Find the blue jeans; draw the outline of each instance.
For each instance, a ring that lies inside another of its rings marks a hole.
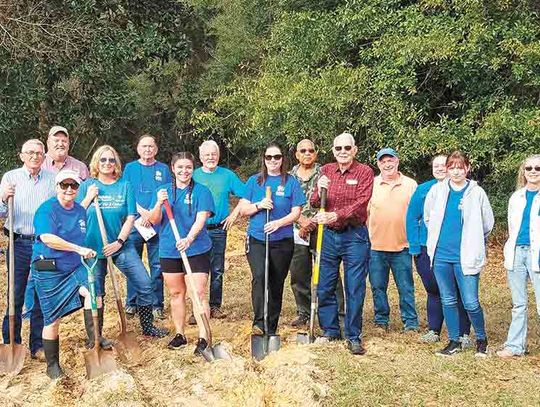
[[[211,269],[210,282],[210,299],[209,304],[211,308],[220,308],[222,304],[223,280],[227,232],[221,228],[209,230],[207,231],[212,241],[212,248],[210,254]]]
[[[132,232],[130,233],[128,241],[132,243],[140,258],[142,258],[143,245],[146,243],[149,267],[150,269],[150,278],[152,282],[152,288],[154,296],[153,302],[152,304],[154,309],[163,309],[164,305],[164,285],[163,278],[160,267],[159,256],[159,236],[157,235],[145,242],[139,232],[134,228]],[[136,307],[137,301],[136,291],[129,279],[127,282],[127,293],[126,306]]]
[[[22,343],[21,336],[22,316],[22,312],[30,270],[33,241],[19,238],[15,240],[14,244],[15,282],[14,280],[15,321],[15,343]],[[44,324],[42,312],[35,288],[33,288],[31,294],[33,298],[33,303],[32,310],[30,314],[30,331],[29,338],[30,350],[32,354],[36,353],[42,346],[42,332]],[[6,308],[6,313],[3,321],[2,332],[5,345],[10,343],[9,332],[9,322],[8,311]],[[9,268],[9,261],[7,261],[8,266]]]
[[[415,256],[415,262],[417,271],[421,278],[422,282],[427,294],[427,305],[426,303],[428,328],[440,334],[444,318],[439,289],[431,265],[426,246],[422,246],[420,255]],[[470,322],[466,311],[465,311],[458,289],[458,309],[459,315],[460,337],[464,334],[470,335]]]
[[[537,311],[540,315],[540,273],[536,273],[532,270],[531,263],[531,254],[529,246],[516,246],[515,251],[513,269],[508,271],[508,283],[511,291],[513,307],[512,310],[512,319],[504,347],[508,349],[515,355],[523,355],[526,350],[526,346],[528,322],[528,296],[527,283],[530,278],[534,291]]]
[[[459,320],[458,301],[459,303],[458,290],[460,291],[464,307],[474,328],[477,340],[486,338],[484,317],[482,309],[479,302],[478,292],[479,284],[479,274],[473,275],[463,275],[460,263],[451,263],[439,261],[436,256],[433,266],[435,276],[440,290],[444,316],[447,326],[449,339],[457,341],[459,337]]]
[[[371,250],[371,256],[369,266],[369,278],[372,289],[374,308],[374,320],[376,324],[385,325],[389,325],[390,308],[387,293],[390,269],[391,269],[399,294],[399,305],[402,319],[405,329],[417,329],[419,324],[415,306],[414,288],[414,284],[412,272],[412,257],[409,253],[407,248],[399,252],[394,252]]]
[[[344,287],[346,307],[345,320],[345,337],[350,340],[360,340],[362,335],[362,317],[366,286],[366,280],[368,269],[370,243],[366,226],[351,226],[342,231],[335,231],[325,227],[323,236],[319,282],[317,291],[319,307],[318,314],[320,326],[325,336],[340,337],[340,332],[338,314],[338,304],[336,296],[336,288],[338,279],[340,262],[344,262]]]
[[[114,263],[119,270],[124,274],[135,290],[136,294],[136,305],[139,307],[152,305],[154,297],[151,280],[143,263],[134,247],[130,242],[126,242],[119,252],[115,253],[112,258]],[[105,294],[105,278],[107,271],[107,259],[99,259],[95,269],[96,275],[96,295],[102,298]]]

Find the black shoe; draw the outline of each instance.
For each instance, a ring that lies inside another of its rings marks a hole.
[[[43,347],[47,364],[47,370],[46,370],[48,377],[52,379],[56,379],[61,377],[65,375],[59,364],[59,338],[52,340],[43,339]]]
[[[84,319],[87,336],[87,340],[85,345],[87,349],[92,349],[94,346],[94,326],[92,314],[92,310],[84,309]],[[103,318],[104,312],[103,308],[98,308],[99,342],[102,349],[112,349],[113,341],[107,339],[102,336]]]
[[[354,355],[364,355],[366,352],[365,348],[364,348],[359,340],[347,340],[347,349]]]
[[[187,345],[187,341],[185,336],[181,334],[176,334],[174,338],[169,342],[168,347],[169,349],[173,350],[177,350],[181,348],[183,346]]]
[[[205,338],[199,338],[194,352],[195,355],[202,355],[202,352],[207,348],[208,344]]]
[[[227,314],[222,311],[221,308],[217,307],[211,307],[210,312],[210,317],[214,319],[223,319],[227,317]]]
[[[131,319],[135,316],[137,312],[137,308],[135,307],[126,305],[124,309],[125,313],[127,319]]]
[[[159,328],[154,325],[154,317],[151,304],[147,306],[142,306],[138,307],[138,312],[143,335],[153,337],[162,338],[168,335],[169,331],[166,329]]]
[[[309,316],[302,315],[298,315],[296,319],[295,319],[291,322],[291,326],[297,328],[306,326],[309,322],[310,319]]]
[[[487,339],[477,339],[476,344],[476,350],[475,357],[487,357],[487,346],[488,344]]]
[[[445,348],[441,350],[436,352],[436,355],[441,356],[452,356],[461,351],[461,343],[458,341],[450,340]]]
[[[187,324],[190,325],[196,325],[197,323],[196,319],[193,313],[192,313],[189,318]]]

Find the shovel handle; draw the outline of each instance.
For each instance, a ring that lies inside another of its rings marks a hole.
[[[320,265],[322,245],[324,225],[319,224],[317,228],[316,253],[315,263],[313,268],[312,279],[312,288],[315,287],[315,290],[318,284],[320,271]],[[321,188],[320,205],[319,213],[324,213],[325,211],[327,196],[327,188]]]
[[[14,284],[15,286],[14,278],[15,280],[14,241],[14,205],[13,196],[8,197],[8,211],[9,233],[9,248],[8,252],[9,256],[9,271],[8,275],[9,281],[9,288],[8,286],[9,294],[9,307],[8,316],[15,316],[15,294],[14,296],[15,289]],[[10,332],[10,340],[14,337]],[[12,325],[14,325],[10,323],[10,330]]]

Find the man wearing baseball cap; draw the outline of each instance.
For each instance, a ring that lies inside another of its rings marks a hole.
[[[412,257],[409,253],[405,225],[406,214],[409,202],[417,186],[415,181],[399,172],[399,160],[397,152],[391,148],[383,148],[377,154],[377,163],[380,173],[374,180],[373,192],[369,205],[368,227],[371,246],[369,272],[369,278],[373,295],[375,324],[384,331],[388,331],[390,310],[387,293],[390,269],[391,269],[398,291],[401,316],[405,331],[416,331],[418,327],[418,320],[415,306],[413,277],[412,272]]]
[[[77,172],[82,180],[84,180],[89,177],[89,172],[87,166],[82,162],[68,155],[69,149],[69,135],[66,128],[59,126],[53,126],[49,132],[47,140],[47,152],[42,168],[56,174],[61,170],[72,170]]]

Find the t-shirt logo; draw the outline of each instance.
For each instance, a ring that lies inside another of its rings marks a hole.
[[[160,181],[161,182],[163,178],[162,173],[161,171],[157,170],[155,173],[155,179],[156,181]]]
[[[82,233],[86,233],[86,224],[85,220],[81,219],[80,219],[78,223],[79,223],[80,230]]]
[[[277,188],[276,192],[276,196],[284,196],[285,194],[285,187],[281,185],[280,184]]]
[[[187,195],[184,200],[184,203],[187,204],[191,204],[191,196],[189,195]]]

